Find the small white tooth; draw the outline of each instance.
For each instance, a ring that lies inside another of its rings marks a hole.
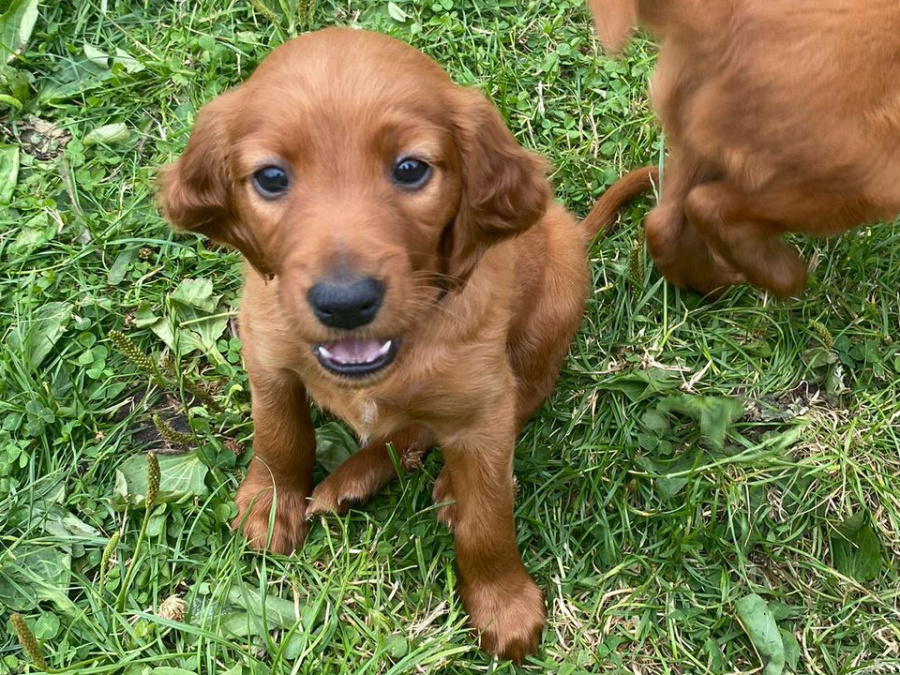
[[[327,359],[334,359],[334,355],[328,350],[323,346],[318,347],[319,354],[323,357]]]
[[[377,355],[382,356],[386,355],[390,349],[392,345],[392,340],[387,340],[378,351]]]

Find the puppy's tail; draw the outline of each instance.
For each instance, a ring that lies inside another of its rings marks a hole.
[[[600,233],[606,234],[615,224],[618,211],[627,203],[650,189],[654,184],[658,184],[659,171],[656,166],[646,166],[632,171],[623,176],[603,194],[582,222],[582,226],[587,240],[590,241]]]

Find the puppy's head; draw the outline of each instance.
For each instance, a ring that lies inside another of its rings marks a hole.
[[[436,64],[412,48],[382,35],[349,29],[330,29],[302,36],[274,50],[247,82],[202,108],[184,155],[162,173],[160,200],[167,219],[178,228],[194,230],[240,250],[259,274],[276,278],[279,303],[316,366],[345,383],[368,382],[384,372],[402,350],[404,337],[411,335],[445,293],[463,286],[488,246],[526,230],[540,220],[551,197],[542,161],[519,147],[492,105],[479,93],[456,86]]]

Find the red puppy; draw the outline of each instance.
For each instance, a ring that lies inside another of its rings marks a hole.
[[[636,171],[610,190],[582,229],[553,199],[542,160],[520,148],[491,104],[477,91],[457,87],[433,61],[404,44],[371,32],[332,28],[296,38],[273,51],[247,82],[204,107],[184,155],[163,174],[161,200],[169,221],[240,249],[248,262],[240,321],[244,357],[252,387],[255,453],[236,500],[240,512],[236,523],[254,546],[289,553],[303,543],[311,514],[344,510],[373,496],[396,475],[387,446],[391,442],[406,465],[437,442],[446,462],[435,487],[438,515],[454,532],[462,598],[486,651],[517,660],[536,650],[546,616],[542,595],[520,560],[514,523],[513,456],[517,433],[552,388],[572,336],[580,323],[589,284],[585,247],[589,235],[612,221],[619,204],[649,187],[651,170]],[[311,400],[342,418],[357,431],[365,446],[313,491],[315,440],[309,409]],[[266,539],[274,499],[274,533]]]

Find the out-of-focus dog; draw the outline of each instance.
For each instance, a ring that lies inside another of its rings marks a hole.
[[[801,293],[808,273],[798,254],[779,239],[787,231],[829,236],[860,224],[893,218],[900,210],[900,1],[884,0],[589,0],[602,43],[613,52],[620,48],[634,25],[642,25],[661,40],[658,67],[651,84],[651,98],[664,128],[670,153],[664,169],[662,199],[646,220],[647,243],[655,261],[669,281],[707,294],[745,281],[787,297]]]

